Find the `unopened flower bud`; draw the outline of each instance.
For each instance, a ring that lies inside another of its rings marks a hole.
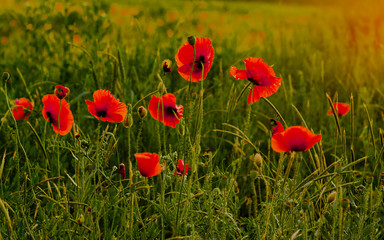
[[[328,204],[329,204],[335,201],[337,193],[338,192],[334,191],[328,195],[327,200]]]
[[[82,213],[78,219],[77,220],[77,224],[78,222],[79,226],[82,226],[84,224],[85,220],[84,216]]]
[[[123,123],[123,126],[127,128],[131,127],[133,124],[133,120],[131,114],[128,113],[122,123]]]
[[[141,116],[139,117],[143,119],[144,118],[147,116],[147,110],[144,106],[140,106],[138,109],[138,115]]]
[[[62,99],[66,97],[69,93],[69,88],[65,87],[61,85],[57,85],[55,86],[55,90],[54,92],[56,96],[60,99]]]
[[[173,71],[172,70],[171,66],[172,62],[171,60],[167,59],[163,61],[162,66],[164,73],[169,72]]]
[[[337,173],[341,173],[343,169],[342,165],[341,164],[337,164],[339,165],[336,165],[335,169]]]
[[[263,160],[262,156],[258,153],[256,153],[253,158],[253,162],[254,164],[257,168],[261,168],[263,164]]]
[[[121,175],[124,180],[126,175],[125,172],[125,165],[122,163],[121,163],[117,172]]]
[[[258,178],[259,175],[257,171],[253,170],[251,170],[250,173],[251,178],[255,179]]]
[[[196,41],[196,40],[195,36],[189,36],[188,39],[188,43],[193,46],[195,45]]]

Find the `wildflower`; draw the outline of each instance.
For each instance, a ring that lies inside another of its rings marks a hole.
[[[125,170],[125,165],[122,163],[121,163],[117,172],[121,175],[124,180],[126,175]]]
[[[185,164],[184,166],[184,161],[181,159],[179,159],[178,162],[179,162],[175,170],[174,175],[188,175],[187,170],[188,172],[189,167],[188,164]]]
[[[333,106],[338,116],[341,117],[345,115],[349,112],[350,108],[349,104],[345,103],[341,103],[337,102],[332,104],[334,105]],[[332,107],[327,113],[328,115],[332,115],[333,114]]]
[[[187,41],[178,51],[175,57],[176,62],[178,67],[178,72],[185,80],[195,82],[205,79],[212,65],[214,57],[214,50],[212,46],[209,38],[197,37],[194,46],[190,44],[190,40]],[[193,62],[194,54],[194,47],[195,49],[195,62]],[[193,68],[192,77],[191,74],[192,66]],[[203,67],[204,67],[203,77],[202,75]]]
[[[59,99],[56,95],[52,94],[48,94],[43,97],[42,101],[44,105],[42,112],[44,118],[50,122],[53,127],[53,130],[61,135],[66,135],[71,130],[73,123],[73,116],[68,104],[65,99]],[[59,118],[60,115],[60,120]]]
[[[146,152],[142,153],[138,153],[134,154],[138,164],[139,171],[143,177],[150,177],[155,176],[161,173],[162,170],[159,162],[159,158],[158,154],[154,153],[151,153]]]
[[[272,149],[276,152],[295,151],[306,151],[312,147],[321,140],[321,135],[316,135],[306,128],[302,126],[293,126],[288,128],[284,130],[280,122],[279,121],[271,120],[271,121],[276,123],[276,126],[273,131],[271,142]]]
[[[124,127],[129,128],[133,125],[133,120],[131,114],[128,113],[125,117],[122,123]]]
[[[34,105],[31,101],[30,103],[26,98],[19,98],[21,99],[16,99],[14,102],[15,107],[12,109],[12,113],[15,119],[18,120],[27,120],[33,109]]]
[[[164,95],[160,98],[153,95],[149,103],[149,104],[148,108],[151,115],[154,119],[159,121],[163,123],[163,124],[167,126],[174,127],[178,124],[180,120],[183,116],[183,106],[181,105],[176,105],[176,98],[173,94],[169,93]]]
[[[169,72],[173,71],[172,70],[171,66],[172,62],[168,59],[166,59],[165,61],[164,59],[162,66],[164,73]]]
[[[61,85],[57,85],[55,86],[55,90],[54,92],[56,96],[60,99],[62,99],[66,97],[69,93],[69,89],[68,88]]]
[[[281,78],[276,77],[275,73],[271,66],[266,63],[261,58],[249,57],[244,60],[246,70],[242,70],[235,68],[237,67],[232,66],[230,70],[230,76],[231,76],[238,80],[246,79],[252,83],[253,85],[248,96],[247,102],[250,104],[258,101],[262,97],[269,97],[277,91],[280,86],[281,82]]]
[[[89,112],[99,120],[111,122],[122,122],[127,113],[127,109],[125,104],[120,102],[108,90],[100,89],[93,93],[94,102],[85,99],[85,101],[88,106]]]

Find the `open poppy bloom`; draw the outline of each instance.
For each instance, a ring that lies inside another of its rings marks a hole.
[[[209,38],[197,37],[193,48],[193,46],[187,41],[183,46],[181,46],[176,55],[175,58],[178,68],[178,72],[184,79],[188,81],[197,82],[206,78],[207,74],[211,68],[214,57],[214,50],[212,46]],[[195,46],[195,62],[193,62],[194,54],[194,48]],[[192,77],[191,74],[192,66],[193,68]],[[203,68],[204,65],[204,71],[202,74]]]
[[[271,66],[266,63],[261,58],[249,57],[244,60],[246,70],[237,69],[236,67],[232,66],[230,70],[230,76],[231,76],[238,80],[246,79],[252,83],[253,85],[248,96],[247,102],[250,104],[258,101],[262,97],[269,97],[277,91],[280,86],[281,82],[281,78],[276,76],[274,71]]]
[[[322,135],[316,135],[306,128],[302,126],[296,126],[288,127],[285,131],[280,122],[275,120],[270,120],[277,125],[273,129],[272,134],[271,145],[272,149],[276,152],[295,151],[306,151],[312,147],[321,140]]]
[[[114,122],[122,122],[127,114],[127,109],[125,104],[120,102],[111,94],[109,90],[99,89],[93,93],[94,102],[85,99],[86,104],[88,105],[88,109],[90,113],[98,119],[103,121]]]
[[[159,162],[159,158],[158,154],[154,153],[143,152],[145,153],[138,153],[134,154],[138,164],[139,171],[143,177],[150,177],[155,176],[161,173],[162,169],[160,164]]]
[[[44,105],[42,112],[44,118],[50,122],[53,127],[53,130],[61,135],[66,135],[71,129],[74,121],[73,116],[68,104],[65,99],[59,99],[56,95],[52,94],[48,94],[43,97],[42,101]],[[59,118],[60,115],[60,120]]]
[[[345,103],[341,103],[337,102],[332,104],[334,105],[333,106],[335,110],[339,117],[341,117],[345,115],[349,112],[350,108],[349,104]],[[333,114],[332,107],[327,113],[328,115],[332,115]]]
[[[184,166],[184,161],[181,159],[179,159],[178,162],[179,162],[175,170],[174,175],[188,175],[187,170],[188,172],[189,167],[188,164],[185,164]]]
[[[160,98],[153,95],[149,103],[149,104],[148,108],[151,115],[154,119],[159,121],[163,123],[163,124],[167,126],[174,127],[178,124],[180,120],[183,116],[183,106],[181,105],[176,105],[176,98],[173,94],[169,93],[167,93]]]
[[[15,119],[18,120],[27,120],[33,109],[34,105],[31,101],[30,103],[26,98],[19,98],[21,99],[16,99],[14,102],[15,107],[12,109],[12,113]]]

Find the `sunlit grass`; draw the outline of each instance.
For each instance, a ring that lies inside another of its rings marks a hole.
[[[2,72],[1,98],[0,168],[0,239],[167,239],[383,239],[383,157],[384,45],[384,17],[380,0],[364,4],[358,1],[308,4],[223,1],[180,1],[80,2],[31,1],[23,2],[5,0],[0,13],[0,68]],[[228,75],[231,66],[243,68],[242,61],[248,57],[259,57],[272,66],[277,76],[282,78],[281,86],[275,94],[250,105],[246,103],[249,91],[247,81],[238,81]],[[190,84],[179,75],[175,61],[177,51],[190,35],[209,38],[215,51],[212,67],[204,81]],[[276,153],[272,150],[270,118],[281,121],[284,127],[301,125],[322,136],[322,140],[307,152]],[[74,117],[74,124],[70,133],[59,137],[42,115],[44,95],[53,93],[58,83],[71,89],[67,100]],[[89,113],[85,102],[97,89],[106,89],[127,106],[126,124],[101,122]],[[144,117],[138,114],[139,106],[147,109],[152,95],[172,93],[184,108],[184,116],[175,128],[165,126],[148,115]],[[140,174],[134,154],[142,152],[156,153],[160,156],[161,174],[147,179]],[[13,120],[10,102],[23,96],[34,102],[34,108],[28,120]],[[351,111],[344,116],[326,115],[334,102],[350,103]],[[181,158],[189,165],[188,175],[173,175]],[[170,58],[172,71],[164,74],[162,62]],[[126,180],[117,172],[122,162],[126,167]]]

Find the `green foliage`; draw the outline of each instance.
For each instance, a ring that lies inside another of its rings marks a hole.
[[[383,126],[384,74],[384,20],[380,6],[351,2],[347,12],[342,2],[329,6],[308,6],[229,1],[222,2],[156,1],[144,0],[114,3],[108,1],[80,2],[35,1],[27,3],[7,0],[0,13],[0,70],[5,72],[1,87],[0,166],[0,239],[302,239],[383,239],[384,144],[382,130]],[[191,35],[210,38],[215,51],[215,58],[211,69],[203,83],[190,84],[178,75],[174,58],[179,48]],[[263,58],[282,79],[282,85],[275,94],[250,105],[246,103],[249,82],[235,80],[229,76],[230,66],[244,68],[242,60],[250,56]],[[287,126],[303,125],[322,135],[322,141],[304,153],[278,154],[271,149],[270,119],[283,119]],[[71,93],[67,99],[74,116],[74,127],[67,136],[57,136],[42,115],[42,96],[53,93],[56,84],[68,87]],[[90,114],[84,101],[92,99],[92,93],[100,88],[108,90],[128,106],[133,125],[127,128],[121,124],[100,122]],[[177,97],[177,103],[184,106],[184,116],[176,128],[167,127],[150,117],[140,118],[137,111],[140,106],[147,108],[152,93],[157,94],[159,83]],[[141,177],[134,155],[138,152],[157,152],[163,169],[159,176],[148,178]],[[27,121],[12,119],[11,100],[24,97],[34,102],[35,107]],[[326,116],[331,104],[338,101],[350,103],[352,110],[345,116]],[[180,158],[190,165],[190,170],[186,176],[173,175]],[[164,59],[172,59],[172,72],[163,74],[161,65]],[[119,163],[125,163],[127,178],[123,179],[118,173]],[[256,152],[262,156],[261,166],[253,161]],[[328,202],[328,195],[334,191],[338,192],[333,202]],[[348,200],[349,206],[341,205],[344,199]]]

